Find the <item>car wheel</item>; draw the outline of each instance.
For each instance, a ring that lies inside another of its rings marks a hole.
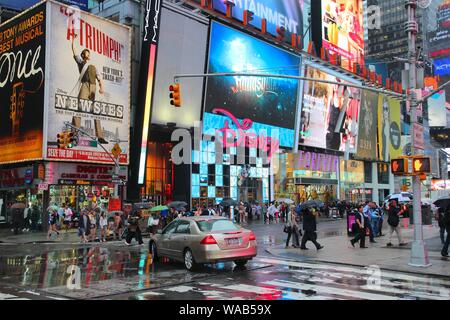
[[[153,261],[157,261],[158,259],[156,243],[153,241],[151,241],[149,247],[149,253],[152,254],[152,259]]]
[[[243,267],[247,264],[248,260],[244,260],[246,259],[242,260],[235,260],[234,263],[239,267]]]
[[[184,252],[184,264],[186,269],[190,271],[195,270],[197,267],[194,257],[191,250],[190,249],[186,249]]]

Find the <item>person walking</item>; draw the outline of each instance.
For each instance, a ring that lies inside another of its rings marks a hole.
[[[71,222],[73,214],[73,213],[70,207],[66,203],[64,210],[64,222],[63,222],[67,233],[70,227]]]
[[[400,218],[399,216],[403,214],[404,210],[405,209],[400,209],[400,208],[397,203],[397,200],[393,199],[394,200],[390,201],[388,212],[388,218],[387,222],[389,226],[389,237],[387,245],[388,247],[392,247],[393,246],[391,241],[392,239],[393,233],[396,232],[398,238],[399,244],[399,246],[406,246],[406,243],[403,243],[402,238],[400,222]]]
[[[78,235],[80,238],[80,243],[87,243],[88,241],[87,235],[88,236],[89,236],[91,223],[86,209],[83,209],[80,213],[79,223],[78,228]]]
[[[50,210],[49,221],[49,229],[47,235],[47,240],[50,240],[51,236],[54,232],[58,235],[59,235],[57,228],[58,216],[59,218],[58,212],[54,210],[52,210],[51,212]]]
[[[291,206],[290,208],[290,212],[287,217],[287,226],[286,224],[288,236],[286,242],[286,248],[290,247],[289,246],[289,242],[292,235],[292,245],[295,249],[299,247],[299,234],[298,236],[299,226],[296,217],[295,206]]]
[[[275,203],[272,203],[268,209],[267,213],[268,217],[268,224],[270,224],[270,222],[274,221],[274,218],[276,214],[277,210],[276,205],[275,207]]]
[[[32,207],[31,216],[31,231],[33,232],[37,232],[38,230],[38,224],[40,216],[40,213],[37,205],[35,203]]]
[[[120,240],[120,238],[122,235],[123,227],[123,223],[122,218],[119,212],[115,212],[114,219],[114,238],[118,240]]]
[[[140,228],[139,227],[139,221],[141,218],[139,214],[140,213],[136,213],[131,216],[129,216],[128,221],[128,232],[125,240],[125,244],[128,246],[131,245],[131,240],[132,242],[133,237],[138,241],[139,245],[143,245],[143,241]]]
[[[316,231],[317,229],[317,225],[316,218],[318,214],[316,210],[309,208],[305,208],[303,212],[303,228],[304,232],[302,240],[300,249],[305,250],[309,250],[306,246],[307,241],[311,241],[315,245],[317,250],[324,248],[324,246],[320,245],[317,241],[317,235]]]
[[[239,206],[239,222],[241,225],[245,223],[246,221],[245,222],[246,210],[244,205],[245,204],[241,202]]]
[[[445,241],[445,232],[446,230],[444,221],[445,213],[445,208],[438,208],[435,217],[438,223],[439,228],[439,232],[442,245],[444,245]]]
[[[356,244],[359,240],[360,246],[360,248],[367,248],[365,245],[366,232],[367,224],[367,220],[364,214],[364,207],[362,204],[358,209],[356,216],[356,223],[358,228],[358,232],[355,238],[350,241],[352,246],[355,247],[355,242]]]
[[[99,218],[100,237],[100,242],[106,242],[106,235],[108,223],[107,220],[105,213],[105,212],[102,211]]]
[[[450,243],[450,205],[448,205],[445,212],[443,220],[444,224],[447,234],[446,240],[442,249],[441,254],[444,257],[448,257],[448,250]]]

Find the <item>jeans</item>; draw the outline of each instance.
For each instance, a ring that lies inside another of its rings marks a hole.
[[[440,238],[443,245],[445,242],[445,227],[441,227],[440,225]]]
[[[379,220],[377,217],[376,219],[372,219],[371,224],[373,237],[374,237],[378,236],[379,232]]]
[[[288,234],[288,236],[286,242],[286,247],[289,246],[289,242],[291,238],[291,235],[293,235],[292,242],[293,246],[297,246],[298,248],[299,244],[298,229],[295,227],[291,227],[290,230],[291,230]]]
[[[447,230],[447,235],[446,240],[442,249],[441,253],[443,256],[447,256],[448,254],[448,250],[450,243],[450,233],[448,231],[450,230]]]
[[[360,246],[361,248],[365,247],[366,231],[366,229],[364,228],[359,228],[358,233],[356,236],[351,242],[353,244],[359,241],[360,242]]]
[[[397,227],[392,227],[394,226],[389,225],[389,236],[388,243],[392,243],[391,242],[394,231],[396,232],[398,238],[399,244],[403,243],[402,240],[401,228],[399,224]]]

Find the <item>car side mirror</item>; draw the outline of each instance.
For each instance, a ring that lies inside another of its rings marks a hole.
[[[158,231],[157,229],[157,234],[162,234],[162,230],[160,228]]]

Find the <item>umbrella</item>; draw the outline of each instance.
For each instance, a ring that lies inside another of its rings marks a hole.
[[[23,203],[14,203],[11,207],[11,209],[25,209],[26,207],[27,206]]]
[[[174,208],[179,209],[188,205],[186,202],[182,201],[174,201],[168,204],[169,209],[170,208]]]
[[[323,202],[316,200],[310,200],[305,202],[300,205],[300,209],[303,210],[304,208],[311,207],[321,207],[325,204]]]
[[[443,209],[447,208],[450,204],[450,197],[444,197],[435,201],[434,204],[438,207]]]
[[[287,204],[293,204],[294,202],[294,201],[288,198],[283,198],[276,200],[278,203],[282,203],[283,202]]]
[[[159,205],[161,206],[156,206],[152,208],[151,208],[150,212],[153,212],[166,210],[170,209],[166,206]]]
[[[239,203],[237,201],[231,198],[224,198],[221,202],[220,204],[223,206],[227,207],[230,206],[235,206]]]

